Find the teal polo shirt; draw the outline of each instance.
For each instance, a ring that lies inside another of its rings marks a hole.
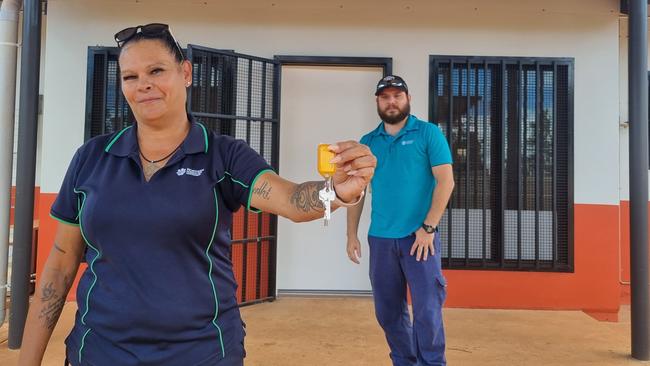
[[[362,137],[360,142],[368,146],[377,159],[377,166],[371,182],[372,194],[372,208],[369,235],[384,238],[403,238],[415,232],[422,224],[431,206],[432,195],[436,184],[431,167],[453,163],[448,143],[437,125],[420,120],[411,114],[404,127],[394,136],[389,135],[385,130],[383,122],[374,130]]]

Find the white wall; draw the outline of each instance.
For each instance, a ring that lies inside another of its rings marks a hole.
[[[72,153],[83,140],[87,47],[95,45],[113,45],[112,35],[123,27],[157,21],[170,23],[181,42],[198,44],[269,57],[279,54],[365,56],[394,57],[394,72],[406,77],[415,100],[413,112],[421,117],[427,117],[428,55],[433,54],[575,57],[575,161],[575,203],[617,204],[619,200],[618,157],[619,152],[618,127],[619,114],[618,51],[618,0],[497,0],[493,1],[397,0],[341,0],[336,2],[311,0],[191,1],[153,0],[125,1],[75,0],[53,0],[49,2],[45,82],[45,106],[42,192],[57,192]]]

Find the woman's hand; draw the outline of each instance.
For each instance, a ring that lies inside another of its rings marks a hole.
[[[354,141],[345,141],[330,145],[329,149],[336,154],[330,163],[337,164],[337,170],[333,177],[333,185],[337,195],[343,202],[352,202],[356,201],[369,183],[373,176],[377,162],[376,158],[371,152],[369,147]]]
[[[270,171],[260,176],[252,189],[250,200],[250,206],[265,212],[276,214],[297,222],[308,221],[323,217],[324,204],[319,198],[319,192],[324,186],[324,180],[306,182],[297,184],[287,180]],[[330,163],[337,164],[337,169],[332,179],[334,188],[340,201],[348,203],[357,201],[373,176],[377,160],[368,147],[355,141],[346,141],[331,145],[330,150],[336,154]],[[339,205],[336,200],[332,205],[332,210],[336,209]]]

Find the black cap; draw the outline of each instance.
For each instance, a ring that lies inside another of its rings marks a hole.
[[[408,94],[408,89],[407,85],[403,79],[399,76],[393,75],[389,75],[382,78],[378,83],[376,89],[375,95],[377,96],[383,89],[390,87],[394,87],[402,90]]]

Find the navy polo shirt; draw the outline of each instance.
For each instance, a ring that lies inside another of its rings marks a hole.
[[[377,159],[377,165],[371,182],[372,194],[372,208],[369,235],[384,238],[403,238],[415,232],[422,224],[431,207],[432,197],[436,182],[432,173],[432,167],[453,163],[447,141],[437,125],[420,120],[411,114],[404,126],[394,137],[387,133],[382,121],[376,129],[363,136],[360,142],[368,146]]]
[[[210,365],[227,356],[243,353],[244,332],[235,295],[237,286],[229,257],[231,240],[230,231],[233,213],[242,205],[250,206],[251,188],[260,175],[270,170],[269,164],[243,141],[209,132],[200,123],[192,122],[189,133],[177,152],[148,182],[144,180],[137,142],[137,126],[92,139],[78,149],[69,167],[58,196],[50,211],[53,218],[79,227],[87,246],[85,257],[88,265],[81,278],[77,290],[78,309],[74,327],[66,341],[68,358],[75,365]]]

